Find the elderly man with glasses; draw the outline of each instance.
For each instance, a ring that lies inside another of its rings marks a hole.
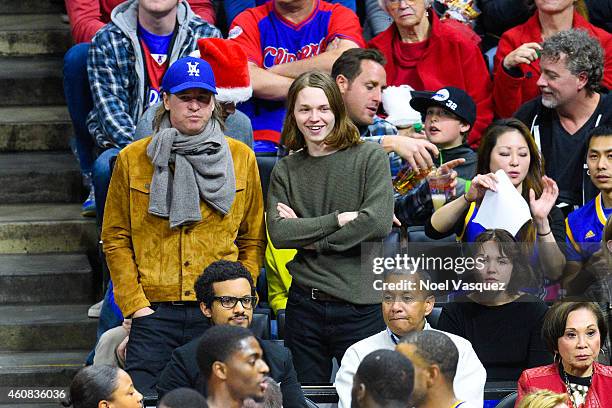
[[[254,284],[250,273],[241,263],[222,260],[213,263],[206,268],[195,284],[195,292],[202,312],[210,321],[211,325],[228,325],[248,328],[252,324],[253,313],[257,300]],[[260,345],[264,353],[264,359],[270,370],[269,374],[280,386],[283,397],[283,407],[287,408],[298,407],[305,407],[305,400],[293,366],[290,351],[284,347],[271,341],[258,339]],[[196,353],[199,341],[199,337],[175,350],[170,361],[161,375],[157,385],[157,390],[160,397],[171,390],[182,387],[193,388],[205,393],[205,384],[199,380],[200,373],[196,359]]]

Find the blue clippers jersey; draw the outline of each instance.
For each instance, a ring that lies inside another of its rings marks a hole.
[[[229,33],[229,38],[239,43],[247,54],[251,62],[264,69],[269,69],[274,66],[314,57],[325,51],[328,44],[336,38],[348,39],[360,46],[364,46],[358,18],[352,11],[343,6],[318,0],[311,14],[303,21],[298,24],[294,24],[283,17],[274,9],[274,0],[261,6],[247,10],[236,17]],[[284,102],[262,100],[255,97],[239,106],[240,110],[251,118],[255,140],[266,140],[279,143],[282,126],[285,114]]]

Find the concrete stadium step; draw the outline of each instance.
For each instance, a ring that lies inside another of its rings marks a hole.
[[[95,220],[91,218],[85,218],[80,215],[81,204],[18,204],[14,205],[0,205],[0,253],[8,254],[23,253],[83,252],[89,250],[95,250],[98,238]]]
[[[1,106],[38,105],[61,105],[65,104],[62,79],[63,63],[62,57],[54,56],[46,56],[44,57],[0,57],[0,88],[5,92],[1,101]]]
[[[70,118],[66,106],[20,106],[18,107],[0,107],[0,152],[15,151],[33,151],[64,150],[69,148],[68,141],[73,132]]]
[[[50,54],[63,55],[68,49],[72,43],[69,25],[63,22],[60,14],[10,14],[0,15],[0,55],[9,56],[46,55]]]
[[[2,188],[0,192],[0,202],[7,204],[16,203],[59,202],[78,202],[83,197],[84,189],[82,185],[82,177],[76,160],[71,152],[58,151],[60,152],[36,152],[0,153],[0,184]]]
[[[93,285],[92,269],[86,254],[0,254],[0,304],[76,303],[93,303]]]
[[[2,0],[2,6],[0,9],[0,14],[28,14],[51,13],[62,13],[64,9],[62,5],[64,1],[60,0]]]
[[[0,386],[5,387],[63,387],[68,386],[74,375],[83,366],[89,350],[85,349],[83,350],[56,352],[0,352]]]
[[[91,348],[95,341],[98,319],[91,319],[86,316],[91,303],[74,305],[34,305],[0,306],[0,347],[2,351],[22,351],[81,350]],[[64,291],[57,294],[65,295]]]

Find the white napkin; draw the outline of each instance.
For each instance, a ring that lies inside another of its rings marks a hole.
[[[487,229],[503,229],[515,236],[523,225],[532,218],[531,215],[529,205],[513,185],[504,171],[500,169],[495,173],[497,177],[498,181],[496,185],[497,191],[487,190],[478,211],[474,221]]]

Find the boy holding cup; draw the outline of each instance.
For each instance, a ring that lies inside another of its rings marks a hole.
[[[404,225],[423,225],[425,220],[431,215],[432,211],[438,208],[448,201],[455,187],[455,195],[461,195],[469,187],[468,183],[475,175],[477,160],[477,155],[466,143],[467,137],[476,119],[476,105],[471,97],[463,90],[453,87],[446,87],[434,92],[413,91],[410,106],[423,115],[424,132],[430,142],[435,143],[441,153],[433,159],[436,171],[429,174],[428,181],[400,199],[395,208],[396,215]],[[456,188],[450,175],[453,170],[457,172]]]

